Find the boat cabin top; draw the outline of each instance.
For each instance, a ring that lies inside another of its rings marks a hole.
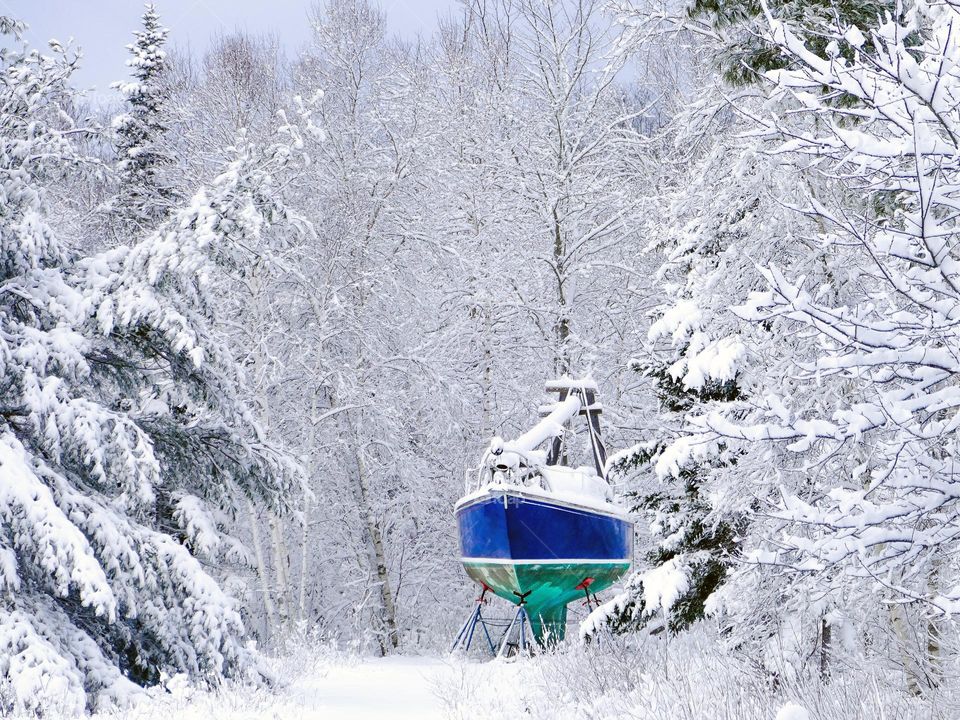
[[[613,502],[613,492],[606,479],[606,452],[601,438],[599,418],[603,408],[596,400],[597,386],[590,378],[577,380],[565,378],[546,382],[546,392],[558,394],[557,401],[540,407],[541,420],[529,430],[514,440],[507,441],[495,436],[482,456],[480,467],[467,471],[466,492],[471,493],[489,485],[535,488],[550,493],[596,504]],[[594,466],[570,467],[569,455],[571,435],[570,425],[577,416],[584,416],[587,432],[586,439]]]

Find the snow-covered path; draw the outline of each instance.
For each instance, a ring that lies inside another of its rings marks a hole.
[[[289,700],[291,706],[301,708],[300,718],[336,718],[340,720],[376,720],[387,718],[394,720],[410,720],[439,719],[445,716],[437,691],[439,684],[452,677],[453,669],[448,663],[436,658],[422,657],[390,657],[373,659],[363,659],[352,665],[332,667],[324,676],[308,676],[299,680],[284,694]]]
[[[166,689],[154,688],[153,697],[120,714],[108,712],[95,716],[92,720],[225,720],[415,720],[439,720],[450,717],[441,698],[444,688],[457,687],[464,671],[462,666],[439,657],[396,656],[385,658],[369,658],[303,659],[300,666],[277,667],[281,675],[292,679],[273,690],[251,688],[246,686],[228,686],[217,692],[194,692],[184,683],[170,682]]]

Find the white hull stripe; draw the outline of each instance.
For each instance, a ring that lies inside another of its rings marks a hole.
[[[580,564],[611,565],[628,564],[631,562],[631,558],[616,559],[514,559],[461,557],[461,563],[481,564],[524,565]]]

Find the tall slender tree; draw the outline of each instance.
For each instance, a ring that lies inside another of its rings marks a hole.
[[[113,84],[123,94],[127,111],[113,119],[119,188],[111,208],[117,219],[116,236],[123,242],[125,233],[142,233],[155,228],[170,212],[178,200],[179,193],[170,173],[165,171],[175,163],[164,142],[168,130],[167,103],[169,99],[166,52],[164,48],[169,32],[161,23],[154,4],[147,3],[142,18],[142,29],[134,33],[135,41],[126,47],[132,56],[126,63],[131,68],[132,80]]]

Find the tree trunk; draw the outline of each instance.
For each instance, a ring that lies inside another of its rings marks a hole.
[[[907,691],[912,695],[917,696],[921,695],[921,685],[915,665],[910,653],[907,628],[902,604],[891,605],[889,612],[892,626],[896,635],[901,655],[901,660],[906,677]]]
[[[485,440],[493,436],[493,381],[492,376],[493,366],[492,335],[491,308],[482,308],[484,328],[482,340],[483,345],[482,400],[481,436]]]
[[[269,510],[268,514],[273,550],[274,561],[276,572],[276,584],[280,629],[284,634],[289,630],[290,610],[289,576],[287,570],[289,562],[289,553],[287,553],[283,537],[281,521],[273,510]]]
[[[308,555],[307,550],[309,538],[309,518],[312,507],[309,499],[304,499],[304,505],[301,532],[301,556],[299,586],[297,612],[297,618],[300,623],[306,622],[306,591],[308,568]]]
[[[941,653],[941,639],[943,634],[940,620],[936,614],[930,614],[926,624],[926,644],[927,686],[932,689],[940,686],[943,679],[943,671]],[[935,556],[931,559],[931,565],[927,576],[928,592],[931,597],[936,597],[939,593],[939,587],[940,564],[939,557]]]
[[[265,430],[270,430],[271,426],[270,391],[265,378],[264,358],[261,349],[267,338],[263,334],[268,326],[268,319],[264,312],[263,287],[260,275],[261,268],[257,265],[252,269],[248,284],[254,307],[254,339],[253,347],[254,377],[258,393],[258,402],[260,418]],[[288,630],[290,611],[288,570],[289,558],[283,539],[281,522],[272,508],[267,510],[276,576],[277,608],[279,612],[278,639]]]
[[[308,493],[304,496],[302,523],[301,521],[300,570],[297,615],[298,622],[305,623],[307,618],[306,611],[306,593],[308,569],[308,549],[310,519],[312,508],[312,499]],[[317,390],[312,393],[307,442],[307,462],[306,469],[308,486],[312,484],[314,469],[313,454],[316,442],[317,424]]]
[[[830,658],[832,646],[832,628],[826,618],[821,618],[821,636],[819,666],[819,671],[821,679],[825,681],[830,677]]]
[[[556,208],[553,208],[553,224],[554,246],[553,250],[554,268],[556,275],[558,310],[558,317],[556,325],[556,335],[557,347],[555,361],[555,371],[558,377],[571,373],[571,362],[569,346],[570,327],[565,284],[566,262],[566,249],[561,226]]]
[[[270,582],[264,556],[263,545],[260,535],[259,522],[253,502],[247,499],[248,512],[257,568],[257,573],[261,586],[264,607],[266,612],[268,637],[273,638],[277,636],[277,617],[270,586]]]
[[[371,494],[358,436],[350,417],[350,410],[338,413],[341,429],[341,436],[346,442],[345,464],[351,472],[350,484],[364,527],[363,533],[369,573],[375,577],[376,593],[379,603],[378,621],[382,626],[384,633],[378,636],[382,655],[386,655],[390,648],[399,648],[399,638],[396,619],[396,609],[388,575],[382,533],[371,504]]]

